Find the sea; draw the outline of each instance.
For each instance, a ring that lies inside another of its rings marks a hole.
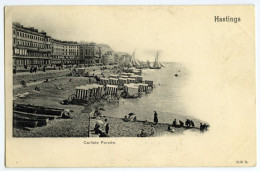
[[[135,113],[138,120],[142,120],[153,121],[154,111],[158,112],[158,118],[160,123],[172,123],[174,119],[186,121],[184,120],[188,119],[200,119],[186,111],[187,105],[186,99],[189,98],[185,96],[185,91],[189,82],[190,71],[184,64],[180,63],[166,63],[164,68],[158,69],[143,69],[142,74],[144,80],[150,80],[154,81],[155,87],[150,94],[143,94],[141,98],[121,98],[118,104],[109,104],[104,112],[107,116],[122,118],[130,113]]]

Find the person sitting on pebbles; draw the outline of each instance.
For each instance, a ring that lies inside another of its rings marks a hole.
[[[173,128],[172,129],[170,125],[168,125],[167,131],[175,133],[175,130]]]
[[[141,129],[140,134],[136,135],[139,137],[146,137],[147,135],[144,129]]]
[[[153,125],[151,125],[151,131],[150,135],[154,135],[155,133],[155,129]]]
[[[98,133],[99,137],[109,137],[109,135],[104,132],[101,131]]]
[[[180,119],[179,122],[179,127],[183,127],[184,125],[184,121],[183,123]]]
[[[128,118],[126,114],[123,119],[124,122],[128,122]]]

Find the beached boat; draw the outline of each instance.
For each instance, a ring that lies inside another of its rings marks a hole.
[[[53,119],[58,118],[58,116],[53,115],[49,115],[39,114],[31,113],[19,111],[14,110],[13,113],[17,115],[23,116],[24,117],[28,117],[36,119],[38,118],[39,119],[44,119],[55,120]]]
[[[19,120],[14,119],[13,123],[14,127],[28,127],[33,128],[37,127],[38,121],[27,121],[29,120],[25,121]]]
[[[14,110],[19,111],[38,114],[50,115],[61,116],[63,112],[64,109],[60,109],[44,107],[40,106],[27,105],[21,104],[17,104],[14,106]]]
[[[16,122],[20,122],[18,121],[23,122],[27,122],[27,123],[31,122],[32,124],[33,125],[34,125],[33,123],[36,123],[36,126],[42,126],[47,125],[49,119],[44,119],[34,118],[22,116],[18,115],[14,113],[13,118],[15,123]]]
[[[34,105],[28,104],[13,104],[16,106],[21,106],[30,107],[34,107],[47,109],[62,110],[60,111],[64,110],[62,108],[58,108],[46,107]]]

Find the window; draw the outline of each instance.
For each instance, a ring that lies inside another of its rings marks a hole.
[[[15,54],[19,54],[19,49],[15,49]]]
[[[14,35],[16,33],[14,29],[13,32]]]

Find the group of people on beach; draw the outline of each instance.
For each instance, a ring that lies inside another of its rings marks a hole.
[[[179,123],[178,125],[176,120],[177,119],[175,119],[172,124],[173,127],[177,127],[181,128],[179,127],[191,128],[195,128],[195,125],[193,121],[189,119],[186,120],[185,123],[180,120],[179,119]],[[208,126],[209,128],[209,125],[200,123],[200,128],[199,126],[200,131],[204,131],[207,130]]]
[[[129,113],[128,116],[126,114],[123,119],[124,122],[128,122],[133,121],[133,122],[137,121],[137,118],[135,114],[133,113]]]
[[[202,132],[207,130],[209,126],[210,125],[200,123],[200,131]]]
[[[153,124],[151,126],[150,133],[148,133],[143,129],[142,128],[139,134],[137,134],[138,137],[142,137],[153,136],[155,133],[155,127],[154,126],[155,125],[157,125],[158,121],[158,115],[156,111],[154,111],[154,121],[154,125]]]
[[[190,128],[195,127],[195,125],[193,121],[188,119],[185,121],[185,124],[183,121],[179,120],[179,124],[177,124],[177,120],[175,118],[172,124],[173,127],[183,127]]]
[[[108,133],[109,135],[109,132],[110,126],[107,119],[106,120],[105,118],[104,123],[102,123],[96,122],[94,129],[94,133],[99,135],[99,137],[109,137]]]
[[[185,124],[183,121],[179,120],[178,124],[176,119],[175,118],[172,124],[172,127],[177,128],[182,128],[180,127],[189,128],[195,128],[195,126],[194,122],[190,119],[186,119]],[[210,125],[200,123],[200,127],[199,128],[201,132],[206,131],[209,126]],[[154,124],[156,125],[158,122],[158,115],[156,111],[154,111]],[[168,125],[167,130],[171,132],[174,132],[170,125]]]
[[[142,137],[153,136],[155,134],[155,130],[154,125],[151,125],[150,131],[148,132],[145,131],[145,129],[141,129],[140,133],[138,135],[137,133],[137,137]]]

